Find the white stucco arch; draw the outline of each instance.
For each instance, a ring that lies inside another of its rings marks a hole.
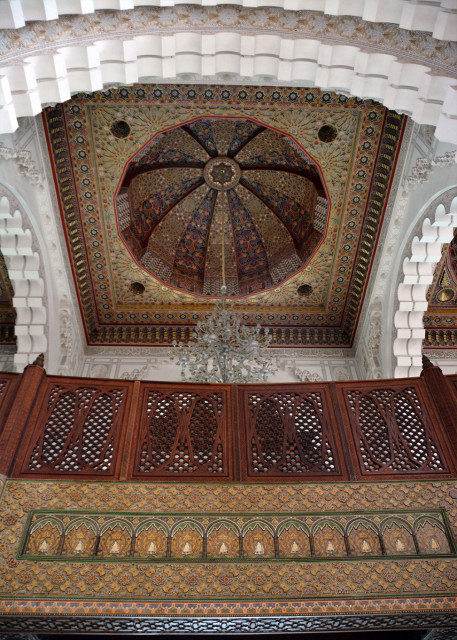
[[[457,224],[457,190],[455,187],[433,200],[431,215],[429,206],[425,209],[421,232],[407,241],[409,255],[403,261],[401,280],[397,290],[397,310],[394,317],[395,338],[393,348],[394,356],[396,360],[395,377],[407,377],[419,375],[422,369],[422,342],[425,336],[423,317],[428,305],[426,297],[427,289],[432,282],[435,268],[441,257],[442,244],[452,241],[454,229]],[[451,195],[452,199],[446,207],[440,200],[444,200],[445,195]]]
[[[349,2],[345,0],[225,0],[224,4],[254,8],[268,6],[278,7],[288,10],[318,10],[327,15],[360,17],[367,21],[393,23],[404,29],[412,29],[431,32],[434,38],[457,40],[457,30],[452,29],[453,24],[449,20],[449,15],[453,13],[451,0],[429,0],[426,4],[418,3],[413,0],[355,0]],[[38,20],[53,20],[67,14],[87,14],[103,9],[127,10],[139,6],[175,6],[181,4],[192,4],[200,6],[213,6],[218,4],[216,0],[136,0],[34,0],[32,4],[26,0],[5,0],[0,19],[0,28],[21,28],[27,21]]]
[[[14,292],[13,302],[17,315],[15,329],[17,340],[17,350],[14,356],[14,371],[22,371],[23,367],[32,362],[41,353],[46,353],[48,343],[46,333],[46,325],[47,315],[45,303],[45,285],[40,273],[40,258],[39,253],[33,249],[33,236],[24,211],[13,194],[4,186],[0,184],[0,249],[3,253]]]
[[[81,2],[73,2],[75,12],[85,16],[67,16],[65,32],[57,34],[48,10],[52,3],[45,3],[35,18],[43,20],[39,37],[33,24],[27,26],[22,43],[20,29],[16,32],[19,39],[0,58],[0,133],[13,132],[17,127],[17,117],[36,116],[46,104],[66,101],[75,93],[83,91],[92,92],[114,84],[130,84],[138,82],[209,82],[314,86],[379,101],[389,108],[409,115],[416,123],[435,126],[438,140],[457,143],[457,130],[454,124],[457,117],[457,78],[451,67],[438,60],[432,51],[428,57],[418,57],[391,47],[381,35],[376,44],[361,42],[357,35],[351,38],[351,28],[344,34],[322,29],[293,28],[294,11],[285,12],[269,30],[261,26],[262,17],[271,7],[250,10],[261,12],[259,25],[228,25],[226,11],[236,12],[240,7],[215,4],[205,22],[200,16],[209,10],[205,1],[202,7],[190,7],[186,15],[180,3],[168,3],[177,7],[158,7],[159,2],[142,3],[150,6],[133,8],[136,2],[93,2],[95,9],[112,8],[121,10],[106,17],[107,26],[99,29],[104,17],[98,12],[99,21],[93,20],[87,8],[83,11]],[[440,36],[448,39],[448,25],[456,15],[435,3],[432,16],[419,18],[419,6],[404,0],[402,12],[394,11],[392,2],[377,3],[377,11],[366,13],[363,1],[347,20],[366,19],[369,26],[381,16],[408,29],[417,29],[419,23],[441,23]],[[325,15],[315,14],[325,21],[325,16],[347,14],[346,3],[326,3]],[[316,1],[284,3],[287,9],[316,9]],[[157,21],[158,16],[168,16],[169,23]],[[25,15],[31,3],[24,3]],[[224,17],[218,24],[215,14]],[[58,18],[57,3],[54,12]]]

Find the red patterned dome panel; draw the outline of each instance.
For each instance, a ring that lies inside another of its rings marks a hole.
[[[229,295],[236,296],[251,294],[276,286],[304,267],[325,236],[329,204],[318,168],[291,138],[249,120],[203,118],[156,136],[129,161],[116,197],[116,210],[121,237],[141,267],[166,284],[199,295],[218,296],[220,289],[224,253],[226,279]]]

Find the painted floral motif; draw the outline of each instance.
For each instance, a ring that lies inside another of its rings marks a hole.
[[[435,520],[429,519],[424,519],[417,525],[416,534],[419,547],[421,553],[442,554],[449,553],[449,543],[445,533],[442,528],[442,525]]]
[[[393,521],[386,525],[383,536],[386,552],[389,555],[414,555],[417,553],[412,534],[407,525],[401,522]]]
[[[332,524],[324,523],[318,527],[313,537],[315,554],[319,556],[324,556],[328,557],[337,556],[344,556],[347,554],[344,540],[344,536],[342,532]]]
[[[235,191],[230,190],[227,195],[230,205],[233,232],[234,232],[238,270],[240,283],[254,276],[260,275],[264,276],[266,286],[271,285],[271,280],[269,276],[264,274],[269,272],[269,267],[264,245],[253,225],[251,217],[238,196]],[[241,284],[241,292],[243,292],[243,285]]]
[[[305,557],[311,555],[309,535],[304,527],[297,527],[297,525],[290,523],[286,523],[282,529],[278,537],[279,549],[279,553],[280,557]]]
[[[95,555],[96,548],[97,534],[94,525],[90,526],[88,522],[82,521],[81,523],[77,523],[65,534],[64,543],[62,551],[62,555],[75,556],[91,556]]]
[[[147,558],[165,557],[167,553],[167,539],[168,537],[163,525],[146,524],[138,534],[135,540],[135,556]]]
[[[382,555],[379,537],[373,525],[363,522],[356,522],[352,526],[348,537],[351,554],[358,556]]]
[[[155,193],[147,198],[138,208],[132,211],[131,218],[131,227],[132,232],[139,242],[142,247],[145,247],[150,235],[155,227],[160,221],[165,213],[177,202],[181,199],[184,193],[189,193],[202,183],[201,178],[195,178],[168,187],[161,193]]]
[[[274,539],[272,533],[266,525],[259,523],[249,527],[243,537],[243,552],[245,557],[256,558],[260,559],[263,558],[274,557]]]
[[[130,555],[132,539],[132,532],[125,524],[118,524],[114,522],[108,525],[102,533],[100,537],[100,541],[98,550],[98,554],[102,556],[123,557]]]
[[[234,528],[233,524],[215,524],[208,533],[207,542],[207,551],[208,557],[221,558],[219,559],[227,558],[238,557],[240,544],[239,541],[239,532]]]
[[[188,224],[187,228],[180,240],[177,246],[175,255],[174,268],[180,272],[197,278],[202,281],[204,274],[204,266],[206,254],[206,249],[216,195],[215,191],[210,189],[202,200]]]
[[[53,519],[45,520],[31,531],[27,545],[27,550],[31,555],[42,556],[48,555],[49,556],[56,555],[59,550],[61,538],[62,528],[60,524]]]
[[[203,549],[203,539],[201,529],[197,526],[188,524],[178,528],[174,533],[172,539],[172,553],[173,557],[186,558],[201,558]]]

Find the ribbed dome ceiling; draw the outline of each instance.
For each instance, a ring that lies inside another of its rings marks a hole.
[[[146,270],[166,284],[200,295],[218,296],[221,283],[223,246],[225,253],[225,268],[228,293],[233,296],[246,295],[276,286],[305,265],[324,236],[328,211],[328,203],[318,169],[291,138],[246,119],[212,119],[204,118],[155,137],[129,161],[116,197],[117,213],[121,236],[138,263]]]

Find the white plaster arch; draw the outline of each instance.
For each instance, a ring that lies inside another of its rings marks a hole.
[[[360,37],[318,29],[292,28],[293,12],[284,12],[283,21],[278,19],[269,31],[253,24],[228,26],[226,18],[218,23],[213,17],[229,10],[224,4],[211,8],[213,21],[209,20],[207,6],[198,8],[199,13],[207,13],[207,20],[199,23],[189,8],[186,15],[182,6],[159,8],[152,14],[153,7],[138,8],[111,14],[106,18],[108,26],[100,30],[100,22],[86,15],[84,28],[78,23],[79,15],[67,17],[65,35],[57,34],[52,22],[37,23],[44,33],[35,32],[32,46],[27,43],[32,34],[26,33],[26,42],[10,48],[0,59],[0,134],[16,130],[18,116],[36,116],[46,104],[68,101],[72,94],[83,91],[92,92],[114,84],[130,84],[138,82],[209,82],[314,86],[379,101],[389,108],[409,115],[417,123],[435,126],[437,139],[457,144],[457,81],[455,70],[432,51],[427,58],[393,47],[382,36],[376,44],[361,41]],[[339,15],[344,3],[327,3],[328,14]],[[170,25],[160,22],[171,12],[175,11]],[[120,9],[133,7],[133,2],[117,2]],[[410,10],[413,5],[404,0]],[[33,24],[23,29],[35,29]],[[454,16],[450,11],[442,15]],[[316,12],[325,22],[326,17]],[[144,23],[148,16],[153,21]],[[255,11],[272,11],[268,8]]]
[[[430,0],[426,3],[418,3],[414,0],[346,0],[225,0],[223,4],[253,8],[262,7],[276,7],[288,10],[297,10],[319,11],[326,15],[359,17],[370,22],[386,22],[396,24],[401,28],[431,32],[436,39],[457,40],[456,7],[452,0]],[[128,10],[138,6],[174,6],[182,4],[191,4],[199,6],[213,6],[218,4],[216,0],[131,0],[36,0],[32,2],[25,0],[5,0],[0,19],[0,28],[19,28],[24,26],[27,21],[43,20],[47,21],[58,19],[61,15],[72,14],[86,15],[102,9]],[[449,20],[450,15],[454,21]]]
[[[453,198],[447,208],[438,198],[438,205],[434,201],[433,221],[427,216],[423,221],[420,234],[414,236],[410,242],[410,257],[404,258],[401,281],[397,290],[398,309],[394,317],[394,324],[396,335],[393,347],[393,352],[396,359],[396,365],[394,375],[397,378],[415,376],[419,375],[422,369],[422,342],[425,336],[425,330],[423,324],[423,317],[428,305],[426,297],[428,287],[432,282],[435,268],[441,257],[441,247],[452,240],[454,228],[457,224],[457,191],[455,187],[450,191]]]
[[[24,212],[12,193],[0,184],[0,248],[3,253],[14,292],[13,302],[17,315],[15,329],[17,340],[17,350],[14,356],[14,371],[22,371],[23,367],[32,362],[41,353],[46,353],[47,349],[46,322],[47,316],[44,299],[45,291],[44,282],[40,275],[40,256],[32,247],[33,240],[31,230],[28,226]]]

